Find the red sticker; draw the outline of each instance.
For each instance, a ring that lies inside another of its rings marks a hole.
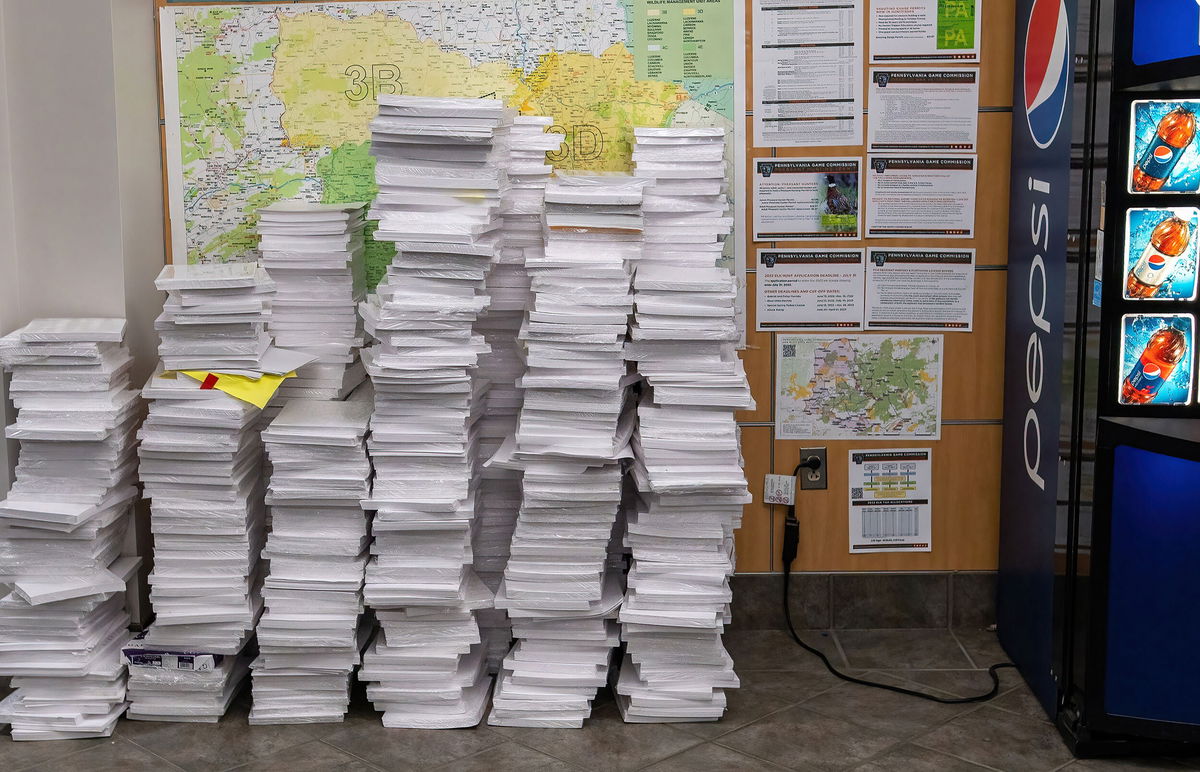
[[[201,384],[200,388],[203,390],[212,390],[218,381],[218,376],[212,373],[209,373]]]

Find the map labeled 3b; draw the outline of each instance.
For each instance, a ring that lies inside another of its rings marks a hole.
[[[780,439],[936,439],[940,438],[942,335],[863,335],[845,336],[779,335],[777,356],[776,437]]]
[[[598,0],[584,4],[537,0],[500,4],[461,0],[409,0],[384,2],[261,3],[234,5],[172,3],[161,9],[160,28],[172,249],[176,261],[211,262],[255,259],[254,212],[261,207],[289,197],[329,202],[369,201],[376,193],[368,127],[380,94],[500,98],[522,113],[551,116],[567,142],[548,157],[555,166],[574,169],[629,170],[633,126],[733,126],[734,70],[732,36],[735,0],[694,0],[675,10],[680,0]],[[669,13],[688,18],[669,28],[687,36],[677,57],[664,59],[662,41],[633,36],[634,17]],[[368,242],[368,279],[373,285],[394,253],[391,244]]]

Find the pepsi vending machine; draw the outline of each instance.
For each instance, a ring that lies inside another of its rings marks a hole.
[[[1200,482],[1200,402],[1197,391],[1197,338],[1200,220],[1200,7],[1195,0],[1063,0],[1018,0],[1015,80],[998,627],[1002,643],[1077,754],[1192,753],[1200,748]]]

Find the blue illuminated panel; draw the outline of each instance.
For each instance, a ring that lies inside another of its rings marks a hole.
[[[1196,606],[1200,595],[1200,463],[1127,446],[1115,448],[1112,490],[1112,519],[1105,708],[1110,715],[1200,725],[1200,700],[1195,689],[1200,682],[1200,612]]]
[[[1134,7],[1133,46],[1133,61],[1137,66],[1200,55],[1200,7],[1195,0],[1136,0]]]

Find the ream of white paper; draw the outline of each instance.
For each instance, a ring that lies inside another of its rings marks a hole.
[[[979,68],[943,69],[896,69],[872,68],[870,74],[868,112],[868,151],[889,152],[976,152],[979,96]]]
[[[821,249],[781,250],[763,249],[758,251],[756,293],[758,331],[792,331],[824,329],[862,330],[864,282],[864,253],[862,249]]]
[[[874,248],[869,250],[866,268],[866,289],[864,327],[868,330],[897,330],[972,331],[975,249],[946,249]],[[762,283],[762,272],[760,267],[758,281]]]
[[[754,0],[753,15],[754,54],[753,62],[755,146],[765,147],[830,146],[852,146],[861,144],[862,86],[863,56],[861,39],[862,19],[862,0],[816,0],[800,4],[787,0]]]
[[[871,238],[970,238],[974,236],[977,160],[976,155],[904,155],[869,155],[866,176],[866,237]]]
[[[754,160],[754,241],[786,241],[856,239],[861,238],[860,215],[860,177],[861,157],[835,158],[759,158]]]
[[[849,450],[849,550],[852,555],[883,552],[931,552],[932,450],[924,449]]]
[[[982,0],[872,0],[870,19],[870,51],[872,63],[978,62],[982,12]]]

